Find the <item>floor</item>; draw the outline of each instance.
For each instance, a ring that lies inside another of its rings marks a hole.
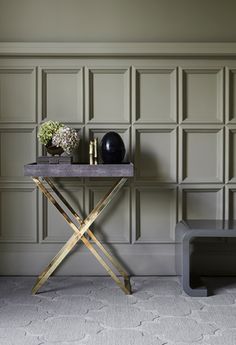
[[[177,278],[161,277],[137,277],[132,279],[134,294],[127,297],[113,282],[109,277],[54,277],[41,289],[41,293],[35,296],[31,295],[30,291],[34,281],[35,277],[0,277],[0,345],[129,345],[188,345],[236,345],[236,278],[210,278],[206,282],[214,289],[215,296],[204,298],[191,298],[185,295],[182,291]]]

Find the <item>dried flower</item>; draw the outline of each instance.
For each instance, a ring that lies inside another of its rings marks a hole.
[[[79,144],[79,137],[78,133],[75,129],[68,127],[64,126],[60,128],[59,129],[53,136],[52,139],[52,144],[58,147],[62,147],[64,151],[68,154],[71,154],[73,150],[77,148]]]
[[[43,145],[47,145],[50,141],[55,133],[62,127],[64,126],[64,125],[58,122],[49,120],[50,121],[45,122],[40,126],[38,134],[38,137],[40,141]]]

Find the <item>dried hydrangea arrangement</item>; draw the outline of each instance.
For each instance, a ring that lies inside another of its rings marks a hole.
[[[40,141],[43,145],[47,145],[52,139],[53,135],[62,127],[64,127],[64,125],[56,121],[52,121],[50,120],[46,122],[45,122],[40,126],[38,134],[38,137]]]
[[[79,137],[78,133],[75,129],[68,127],[65,126],[60,128],[59,129],[53,136],[52,140],[52,144],[58,147],[62,147],[64,151],[68,154],[70,154],[74,151],[73,150],[77,148],[79,144]]]
[[[50,121],[45,122],[40,126],[38,136],[40,142],[48,148],[53,146],[62,148],[67,154],[72,154],[73,150],[77,148],[79,144],[79,137],[78,132],[74,129],[64,125],[64,124],[54,121],[48,120]]]

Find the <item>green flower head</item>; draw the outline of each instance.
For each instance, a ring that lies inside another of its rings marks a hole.
[[[52,121],[50,120],[46,122],[45,122],[40,126],[38,134],[39,141],[44,145],[47,145],[50,140],[52,140],[53,135],[62,127],[64,126],[64,125],[56,121]]]

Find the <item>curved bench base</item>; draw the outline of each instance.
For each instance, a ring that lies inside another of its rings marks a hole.
[[[231,222],[219,220],[194,220],[192,221],[182,221],[176,224],[176,230],[176,268],[177,274],[181,276],[181,281],[183,289],[189,296],[196,297],[204,297],[208,296],[208,291],[206,287],[202,286],[200,279],[200,277],[191,276],[191,269],[190,265],[191,249],[190,245],[192,240],[196,238],[213,237],[211,238],[222,237],[226,237],[230,238],[236,237],[236,222]]]

